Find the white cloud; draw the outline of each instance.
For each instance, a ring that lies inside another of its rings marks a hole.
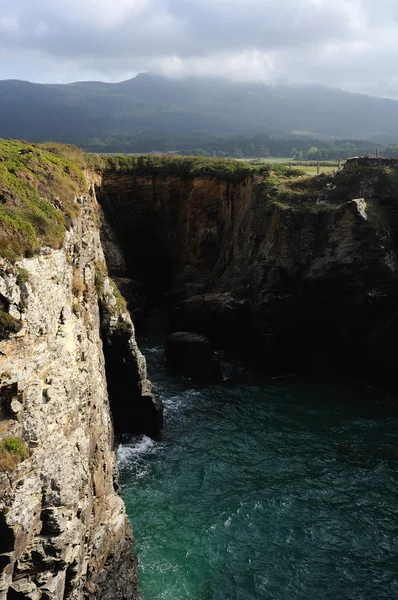
[[[0,19],[0,77],[28,78],[38,81],[66,81],[91,78],[115,81],[139,71],[151,70],[174,76],[190,74],[221,75],[235,79],[278,80],[323,83],[357,91],[398,96],[396,69],[398,54],[397,24],[398,18],[398,3],[394,0],[281,0],[122,0],[113,3],[108,0],[14,0],[2,12]]]
[[[5,33],[9,33],[14,34],[18,32],[18,19],[14,16],[10,15],[12,16],[6,16],[0,17],[0,32]]]
[[[177,56],[159,57],[152,59],[149,64],[150,70],[167,76],[176,77],[181,77],[193,74],[207,76],[214,76],[221,75],[230,79],[240,81],[250,81],[254,80],[271,81],[275,75],[275,68],[273,60],[269,54],[256,50],[249,50],[238,53],[222,53],[205,57],[197,57],[193,56],[185,59]]]

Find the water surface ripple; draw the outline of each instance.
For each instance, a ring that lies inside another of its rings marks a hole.
[[[143,600],[391,600],[398,597],[398,533],[397,510],[398,453],[398,420],[386,409],[384,395],[358,383],[348,383],[330,375],[294,380],[261,381],[247,373],[240,383],[227,379],[221,384],[195,388],[189,380],[174,378],[166,373],[161,347],[141,344],[147,357],[151,377],[165,403],[165,428],[162,441],[156,442],[144,437],[119,446],[119,457],[123,494],[134,529],[136,548],[139,557],[141,584]]]

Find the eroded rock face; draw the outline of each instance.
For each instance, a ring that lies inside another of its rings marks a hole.
[[[118,477],[114,446],[114,436],[107,390],[99,306],[99,295],[106,318],[102,318],[102,333],[111,339],[119,329],[124,331],[124,344],[136,369],[130,387],[130,396],[151,398],[150,384],[146,377],[145,361],[137,348],[131,319],[119,303],[105,270],[99,283],[96,278],[97,265],[105,265],[97,224],[91,216],[96,204],[91,197],[80,198],[82,213],[67,236],[64,249],[58,250],[43,249],[41,255],[12,265],[3,259],[0,264],[0,294],[21,324],[21,330],[0,339],[0,441],[10,437],[26,440],[31,455],[14,469],[0,473],[0,599],[23,597],[32,600],[81,600],[85,598],[135,600],[139,598],[137,567],[131,530],[118,489]]]
[[[266,367],[274,361],[292,365],[308,362],[321,346],[340,363],[348,362],[367,373],[377,371],[383,376],[391,370],[395,357],[387,351],[388,330],[397,328],[396,307],[398,262],[396,249],[397,227],[389,221],[374,223],[374,206],[387,207],[391,214],[396,213],[394,197],[386,198],[372,175],[368,175],[369,161],[355,159],[336,182],[342,191],[337,201],[327,202],[327,188],[320,199],[307,208],[273,204],[267,201],[254,176],[237,183],[204,176],[184,178],[179,176],[106,172],[99,187],[102,206],[114,225],[124,248],[130,271],[157,305],[163,302],[168,308],[174,330],[200,331],[221,345],[228,345],[250,353]],[[351,182],[353,169],[359,184],[348,189],[345,178]]]

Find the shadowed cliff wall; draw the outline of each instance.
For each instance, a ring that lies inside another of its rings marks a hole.
[[[254,173],[233,181],[209,174],[187,175],[154,172],[144,175],[133,169],[105,170],[98,191],[100,201],[122,244],[131,274],[142,283],[153,304],[168,303],[174,328],[200,330],[219,342],[230,343],[267,362],[311,360],[320,345],[339,362],[350,361],[357,368],[372,364],[374,370],[388,371],[393,363],[385,348],[385,331],[395,327],[395,303],[397,284],[395,163],[354,159],[336,178],[296,178],[283,195],[276,189],[285,186],[284,181]]]

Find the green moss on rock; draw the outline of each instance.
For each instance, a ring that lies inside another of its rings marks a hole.
[[[59,146],[57,154],[43,146],[8,140],[0,140],[0,241],[1,255],[10,259],[33,255],[43,244],[58,249],[62,244],[66,228],[79,211],[73,197],[85,189],[85,181],[81,167],[68,158],[66,149],[66,156],[61,154]]]

